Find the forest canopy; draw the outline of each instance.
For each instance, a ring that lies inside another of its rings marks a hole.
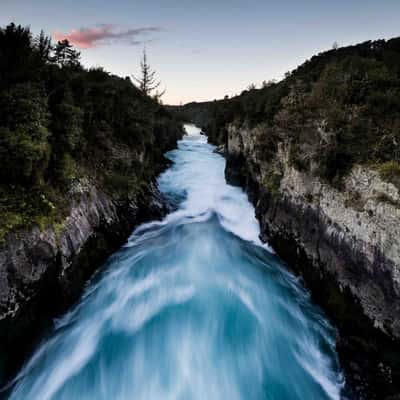
[[[74,183],[82,177],[87,177],[114,193],[119,191],[125,193],[138,191],[143,183],[148,181],[152,169],[147,165],[161,159],[167,143],[179,134],[179,124],[156,99],[148,97],[127,78],[121,78],[108,73],[101,68],[85,69],[80,62],[80,54],[66,39],[54,44],[44,32],[34,36],[29,27],[12,24],[0,29],[0,210],[3,220],[0,224],[0,240],[9,229],[36,222],[47,223],[62,216],[62,210],[68,207],[65,200],[66,194]]]

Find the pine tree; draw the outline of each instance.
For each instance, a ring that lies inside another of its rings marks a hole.
[[[64,38],[64,40],[58,42],[55,48],[54,61],[58,64],[63,67],[76,67],[80,66],[80,59],[81,53],[75,50],[68,40]]]
[[[41,30],[40,35],[36,37],[34,41],[35,47],[41,61],[45,63],[49,61],[50,59],[50,54],[53,48],[52,44],[51,43],[51,38],[45,34],[43,30]]]
[[[140,64],[141,68],[141,77],[137,77],[132,75],[133,79],[139,84],[139,88],[144,95],[150,96],[152,92],[160,87],[162,81],[157,81],[156,76],[156,71],[152,69],[150,65],[148,64],[146,51],[144,48],[143,53],[143,57]],[[165,94],[165,90],[161,92],[156,91],[154,97],[158,100]]]

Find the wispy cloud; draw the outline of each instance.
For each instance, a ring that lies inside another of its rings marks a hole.
[[[85,27],[78,29],[73,29],[68,33],[54,32],[52,36],[57,41],[65,39],[68,39],[70,43],[79,48],[84,49],[96,47],[111,44],[117,42],[124,42],[131,45],[137,45],[147,41],[145,36],[155,32],[161,32],[163,29],[159,27],[146,27],[123,29],[116,25],[108,24],[103,24],[95,27]]]

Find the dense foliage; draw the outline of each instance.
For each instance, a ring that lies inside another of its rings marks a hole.
[[[174,144],[180,132],[179,124],[157,101],[145,95],[127,78],[123,79],[109,74],[100,68],[86,70],[80,63],[80,55],[65,39],[53,46],[50,40],[43,32],[35,38],[29,28],[11,24],[0,31],[0,184],[0,212],[2,216],[0,223],[0,237],[13,228],[27,225],[33,222],[47,223],[59,218],[68,207],[66,194],[75,183],[84,177],[113,193],[131,194],[138,191],[156,169],[166,148]]]
[[[290,73],[281,82],[267,84],[264,88],[245,91],[239,96],[214,102],[187,104],[179,109],[180,114],[190,119],[196,119],[195,115],[200,116],[200,120],[195,121],[203,126],[215,142],[224,142],[226,135],[226,126],[231,123],[250,126],[261,125],[264,133],[259,139],[263,157],[268,161],[274,156],[278,143],[284,143],[289,150],[291,161],[297,168],[315,173],[330,182],[339,182],[341,177],[356,163],[376,164],[384,177],[393,177],[400,169],[400,38],[389,40],[369,41],[358,45],[333,49],[315,56]]]

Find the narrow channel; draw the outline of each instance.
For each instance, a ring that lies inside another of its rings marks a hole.
[[[113,255],[88,286],[79,303],[56,323],[56,327],[17,376],[11,399],[69,400],[74,399],[163,399],[234,400],[238,399],[299,400],[339,399],[343,380],[335,349],[335,331],[319,308],[313,304],[308,293],[267,245],[259,241],[259,226],[254,214],[254,209],[241,189],[227,184],[224,177],[225,161],[195,126],[186,126],[187,134],[167,156],[173,163],[158,179],[159,188],[175,207],[162,221],[144,224],[133,233],[126,245]]]

